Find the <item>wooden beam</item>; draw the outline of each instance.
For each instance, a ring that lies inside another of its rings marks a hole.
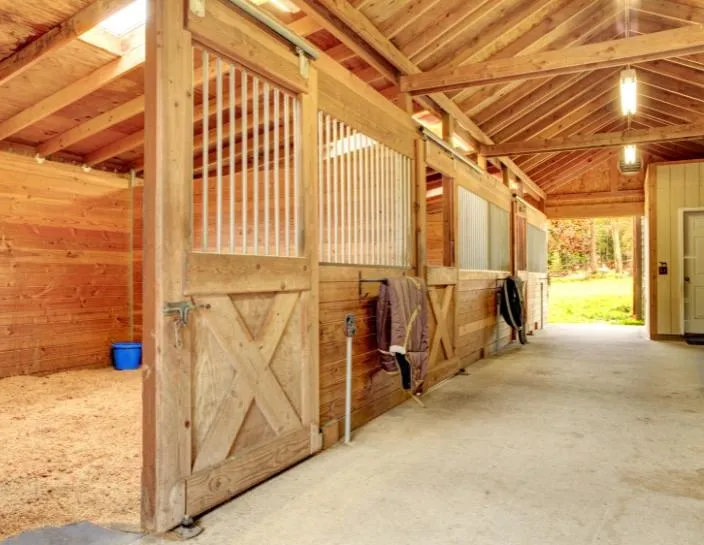
[[[48,156],[68,147],[74,143],[84,140],[112,126],[144,112],[144,94],[74,127],[44,142],[38,146],[38,153],[43,156]]]
[[[590,218],[595,217],[617,217],[632,216],[636,215],[640,216],[644,215],[644,202],[616,202],[618,203],[594,204],[590,204],[546,206],[545,213],[548,219]]]
[[[134,0],[96,0],[73,16],[47,32],[10,56],[0,62],[0,85],[4,85],[12,79],[19,75],[52,52],[76,39],[97,25],[106,18],[130,4]]]
[[[0,140],[4,140],[10,136],[56,112],[66,106],[84,97],[110,82],[121,77],[143,63],[145,58],[144,47],[139,47],[129,52],[125,55],[99,68],[90,74],[76,81],[33,105],[0,124]]]
[[[401,77],[400,81],[402,91],[414,94],[427,94],[495,83],[529,79],[621,66],[627,64],[678,56],[683,56],[704,52],[704,25],[693,25],[686,27],[625,39],[614,40],[564,49],[467,65],[449,70],[443,69]]]
[[[398,74],[390,63],[363,39],[364,37],[359,28],[350,27],[348,21],[339,16],[354,9],[351,5],[338,3],[334,6],[341,8],[332,10],[327,4],[318,0],[293,0],[295,4],[322,28],[329,32],[366,62],[395,84],[397,84]]]
[[[483,146],[481,152],[488,157],[494,157],[506,155],[517,155],[601,148],[617,147],[629,144],[638,144],[701,139],[704,135],[704,122],[686,124],[684,125],[672,125],[642,130],[622,131],[609,133],[562,138],[548,139],[537,139],[520,142],[509,142],[492,146]]]
[[[340,41],[347,44],[350,40],[348,32],[353,31],[366,42],[372,50],[386,59],[402,74],[421,74],[421,69],[405,55],[363,14],[348,3],[335,0],[294,0],[296,4],[310,16],[315,18]],[[476,150],[480,142],[492,145],[493,142],[450,98],[440,92],[429,96],[440,108],[455,118],[457,122],[465,128],[475,140],[468,143]],[[540,187],[509,158],[501,158],[503,162],[520,178],[535,195],[544,198],[545,194]],[[329,21],[326,17],[333,17]]]

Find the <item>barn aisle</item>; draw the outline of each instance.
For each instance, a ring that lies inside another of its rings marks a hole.
[[[203,517],[204,532],[193,544],[329,544],[404,544],[518,544],[522,545],[700,543],[704,527],[704,436],[700,431],[704,407],[701,349],[684,345],[648,342],[641,329],[610,326],[555,326],[531,340],[530,345],[469,369],[469,376],[459,376],[426,397],[427,410],[408,402],[357,431],[353,447],[338,446],[293,469]],[[161,543],[157,538],[147,537],[142,545]]]

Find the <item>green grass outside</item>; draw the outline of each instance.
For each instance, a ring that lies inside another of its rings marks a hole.
[[[550,290],[549,319],[550,323],[584,323],[597,322],[624,325],[642,325],[642,322],[632,319],[632,279],[629,277],[579,278],[552,278]]]

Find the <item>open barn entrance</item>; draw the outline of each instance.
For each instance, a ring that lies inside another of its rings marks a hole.
[[[550,302],[550,323],[603,323],[623,325],[642,325],[641,308],[642,252],[637,249],[642,242],[642,221],[640,217],[605,217],[607,218],[563,219],[550,221],[549,238]]]

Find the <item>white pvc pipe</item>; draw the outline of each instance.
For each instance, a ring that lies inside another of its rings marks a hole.
[[[352,394],[352,342],[353,338],[350,336],[346,336],[346,380],[345,385],[346,389],[345,400],[345,443],[350,445],[351,439],[351,416]]]

